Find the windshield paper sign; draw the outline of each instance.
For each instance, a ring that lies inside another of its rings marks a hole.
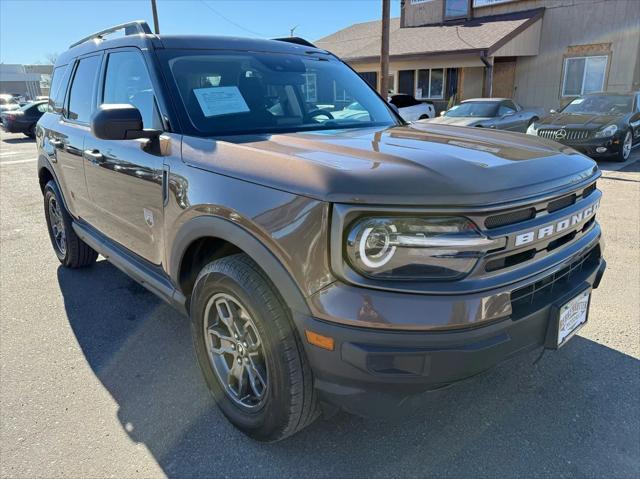
[[[194,93],[205,116],[207,117],[246,112],[250,111],[242,95],[236,86],[229,86],[225,87],[216,87],[193,89]]]

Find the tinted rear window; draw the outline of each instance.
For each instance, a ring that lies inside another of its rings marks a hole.
[[[61,113],[64,105],[64,99],[69,79],[70,69],[66,64],[54,69],[52,81],[50,88],[49,107],[49,111],[57,113]]]

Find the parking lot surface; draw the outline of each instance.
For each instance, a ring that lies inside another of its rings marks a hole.
[[[605,193],[598,216],[604,231],[608,268],[600,288],[594,292],[589,322],[560,352],[547,352],[536,364],[537,353],[521,357],[460,385],[425,395],[421,408],[406,418],[387,421],[367,420],[342,414],[318,422],[294,437],[277,444],[254,443],[230,426],[209,398],[192,350],[188,321],[104,260],[87,270],[70,271],[60,268],[47,236],[37,178],[34,142],[19,135],[0,133],[0,477],[388,477],[639,477],[640,461],[640,151],[636,150],[625,165],[602,162],[603,176],[598,185]]]

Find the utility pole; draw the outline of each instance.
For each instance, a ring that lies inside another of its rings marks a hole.
[[[157,11],[156,0],[151,0],[151,4],[153,16],[154,28],[155,34],[160,34],[158,17]]]
[[[388,91],[389,87],[388,83],[389,77],[389,46],[390,24],[390,0],[382,0],[382,22],[381,45],[380,70],[380,86],[379,93],[385,100],[388,96]]]
[[[294,27],[290,29],[290,37],[293,37],[294,36],[294,32],[296,28],[297,29],[299,25],[298,25],[294,26]]]

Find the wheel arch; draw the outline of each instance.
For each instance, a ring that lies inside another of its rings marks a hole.
[[[310,314],[307,303],[298,285],[279,259],[273,254],[267,246],[244,228],[224,218],[213,216],[201,216],[190,220],[182,226],[174,238],[169,250],[168,272],[172,280],[186,298],[190,296],[197,274],[206,263],[218,258],[237,253],[245,253],[262,268],[286,303],[288,307],[301,313]]]

